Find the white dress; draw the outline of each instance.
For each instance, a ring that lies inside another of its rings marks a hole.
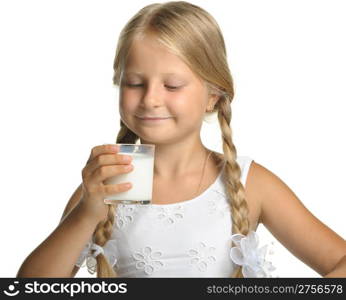
[[[119,277],[229,277],[236,266],[230,257],[232,226],[230,208],[226,195],[223,178],[224,165],[216,180],[201,194],[195,198],[183,202],[168,204],[151,204],[147,205],[131,204],[119,204],[116,208],[114,229],[109,243],[113,245],[105,254],[116,271]],[[241,169],[241,182],[245,186],[247,175],[252,158],[245,156],[238,156],[237,161]],[[76,265],[82,267],[87,254],[87,245],[78,259]]]

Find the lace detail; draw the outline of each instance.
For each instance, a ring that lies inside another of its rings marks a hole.
[[[151,247],[147,246],[143,248],[142,248],[141,252],[134,252],[132,256],[137,261],[135,265],[137,269],[143,270],[141,269],[143,269],[146,274],[151,275],[159,268],[164,266],[163,262],[157,259],[162,256],[162,252],[158,251],[153,251]]]
[[[173,224],[184,218],[184,208],[180,205],[176,206],[168,207],[156,207],[156,215],[157,219],[164,223],[162,224],[168,225],[168,226]]]
[[[133,205],[119,204],[117,205],[116,214],[116,224],[119,229],[122,229],[128,224],[134,220],[134,213],[137,207],[138,206]]]
[[[190,263],[192,266],[197,266],[197,267],[201,272],[205,272],[208,268],[209,265],[214,263],[216,262],[216,258],[214,254],[216,248],[211,246],[211,247],[206,246],[206,244],[202,242],[200,242],[197,248],[190,249],[188,252],[188,255],[193,258],[191,258]]]
[[[220,217],[222,218],[230,214],[230,206],[226,199],[225,199],[224,195],[214,190],[215,194],[214,198],[209,199],[208,202],[208,210],[209,214],[215,215]]]

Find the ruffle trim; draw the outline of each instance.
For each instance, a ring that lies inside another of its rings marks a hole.
[[[88,242],[87,244],[82,251],[75,265],[79,267],[87,267],[87,269],[90,274],[94,274],[96,272],[97,266],[97,262],[96,257],[101,253],[104,255],[113,268],[117,261],[116,253],[117,249],[117,244],[116,240],[112,239],[111,239],[106,242],[106,244],[102,247],[103,251],[96,251],[95,249],[101,247],[95,247],[92,245],[96,245],[92,242]]]
[[[244,278],[263,277],[273,277],[271,273],[272,271],[276,270],[272,263],[266,259],[267,254],[272,254],[274,253],[272,249],[271,250],[267,244],[259,249],[259,239],[257,233],[251,230],[247,236],[240,234],[233,234],[231,237],[231,241],[233,241],[236,246],[231,248],[230,253],[230,257],[233,262],[238,265],[242,267],[242,273]]]

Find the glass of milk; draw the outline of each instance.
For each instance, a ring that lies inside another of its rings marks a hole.
[[[105,179],[103,184],[117,184],[127,182],[131,182],[132,186],[128,191],[123,192],[108,196],[103,200],[107,204],[121,203],[126,204],[151,204],[153,184],[154,158],[155,145],[149,144],[117,144],[120,148],[117,154],[129,155],[133,158],[131,162],[134,168],[129,172]]]

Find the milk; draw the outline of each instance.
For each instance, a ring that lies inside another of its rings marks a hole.
[[[113,204],[114,202],[118,203],[133,204],[137,203],[144,204],[150,204],[152,197],[153,182],[153,178],[154,156],[143,153],[118,152],[119,154],[128,155],[132,156],[133,159],[131,163],[134,167],[132,171],[125,173],[119,174],[113,177],[108,178],[104,180],[104,184],[116,184],[128,182],[132,182],[132,187],[127,191],[108,196],[103,200],[107,204]]]

